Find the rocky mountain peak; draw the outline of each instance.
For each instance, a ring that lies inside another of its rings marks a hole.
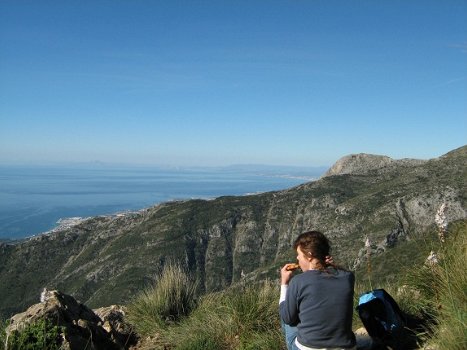
[[[412,159],[407,159],[395,160],[387,156],[361,153],[359,154],[351,154],[340,158],[323,176],[323,177],[335,175],[351,174],[356,175],[362,175],[374,170],[380,170],[393,168],[395,166],[410,166],[419,165],[425,162],[424,160]]]

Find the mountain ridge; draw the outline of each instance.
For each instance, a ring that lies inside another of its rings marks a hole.
[[[447,214],[451,221],[465,220],[466,174],[467,147],[464,146],[443,156],[415,164],[395,164],[371,169],[367,166],[353,173],[335,174],[285,190],[245,196],[225,196],[210,200],[189,200],[164,203],[123,217],[94,217],[68,229],[40,236],[15,244],[0,243],[0,279],[5,282],[0,287],[0,313],[8,315],[33,303],[44,286],[71,294],[92,307],[127,302],[144,287],[153,282],[156,275],[168,261],[180,261],[198,281],[204,291],[220,290],[240,280],[242,275],[267,277],[279,266],[293,258],[290,247],[296,235],[307,229],[316,228],[324,231],[331,239],[335,248],[333,255],[346,266],[357,267],[364,261],[363,252],[365,239],[369,237],[375,243],[374,254],[381,254],[434,228],[434,216],[441,203],[448,202]]]

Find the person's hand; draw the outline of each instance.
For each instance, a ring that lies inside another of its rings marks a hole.
[[[287,268],[289,264],[285,264],[281,269],[280,271],[281,275],[281,285],[288,285],[289,282],[293,273],[292,269],[291,271],[287,270]]]
[[[329,255],[325,257],[325,264],[328,265],[334,265],[333,257]]]

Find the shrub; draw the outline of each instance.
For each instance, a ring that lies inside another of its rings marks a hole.
[[[196,304],[195,300],[196,282],[189,278],[180,265],[169,263],[164,268],[162,272],[157,278],[155,284],[142,292],[129,306],[128,311],[130,323],[134,325],[138,333],[142,335],[149,335],[157,333],[160,329],[165,329],[169,324],[180,321],[184,317],[190,314]]]
[[[0,320],[0,349],[3,349],[6,339],[6,327],[8,326],[8,322],[1,319]]]
[[[61,348],[63,328],[52,324],[45,319],[44,319],[28,325],[20,331],[14,331],[9,337],[7,347],[10,350],[57,350]]]

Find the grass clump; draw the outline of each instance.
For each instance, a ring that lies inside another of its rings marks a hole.
[[[169,263],[157,277],[155,284],[142,292],[128,307],[128,314],[129,320],[135,327],[138,333],[145,336],[151,335],[167,328],[169,324],[177,323],[184,317],[190,314],[196,305],[196,298],[195,298],[197,286],[196,282],[191,279],[180,265]]]
[[[200,301],[198,308],[182,323],[167,330],[166,336],[169,343],[174,345],[174,349],[239,349],[243,350],[264,349],[283,349],[283,338],[280,327],[278,308],[278,288],[276,283],[265,281],[260,284],[244,285],[236,286],[221,292],[205,295]]]
[[[179,322],[166,324],[164,329],[154,327],[151,332],[145,334],[150,340],[141,348],[148,349],[208,350],[234,349],[239,350],[249,350],[262,349],[281,350],[285,349],[279,321],[278,304],[278,287],[276,283],[267,281],[249,285],[240,284],[219,292],[207,294],[201,297],[196,307],[188,317],[181,318]]]
[[[425,312],[433,318],[435,324],[430,328],[428,343],[438,345],[441,349],[454,350],[467,349],[467,275],[466,271],[467,261],[467,223],[463,222],[452,226],[445,243],[441,245],[438,255],[438,263],[427,266],[419,272],[416,287],[420,292],[421,298],[429,301],[425,307]]]

